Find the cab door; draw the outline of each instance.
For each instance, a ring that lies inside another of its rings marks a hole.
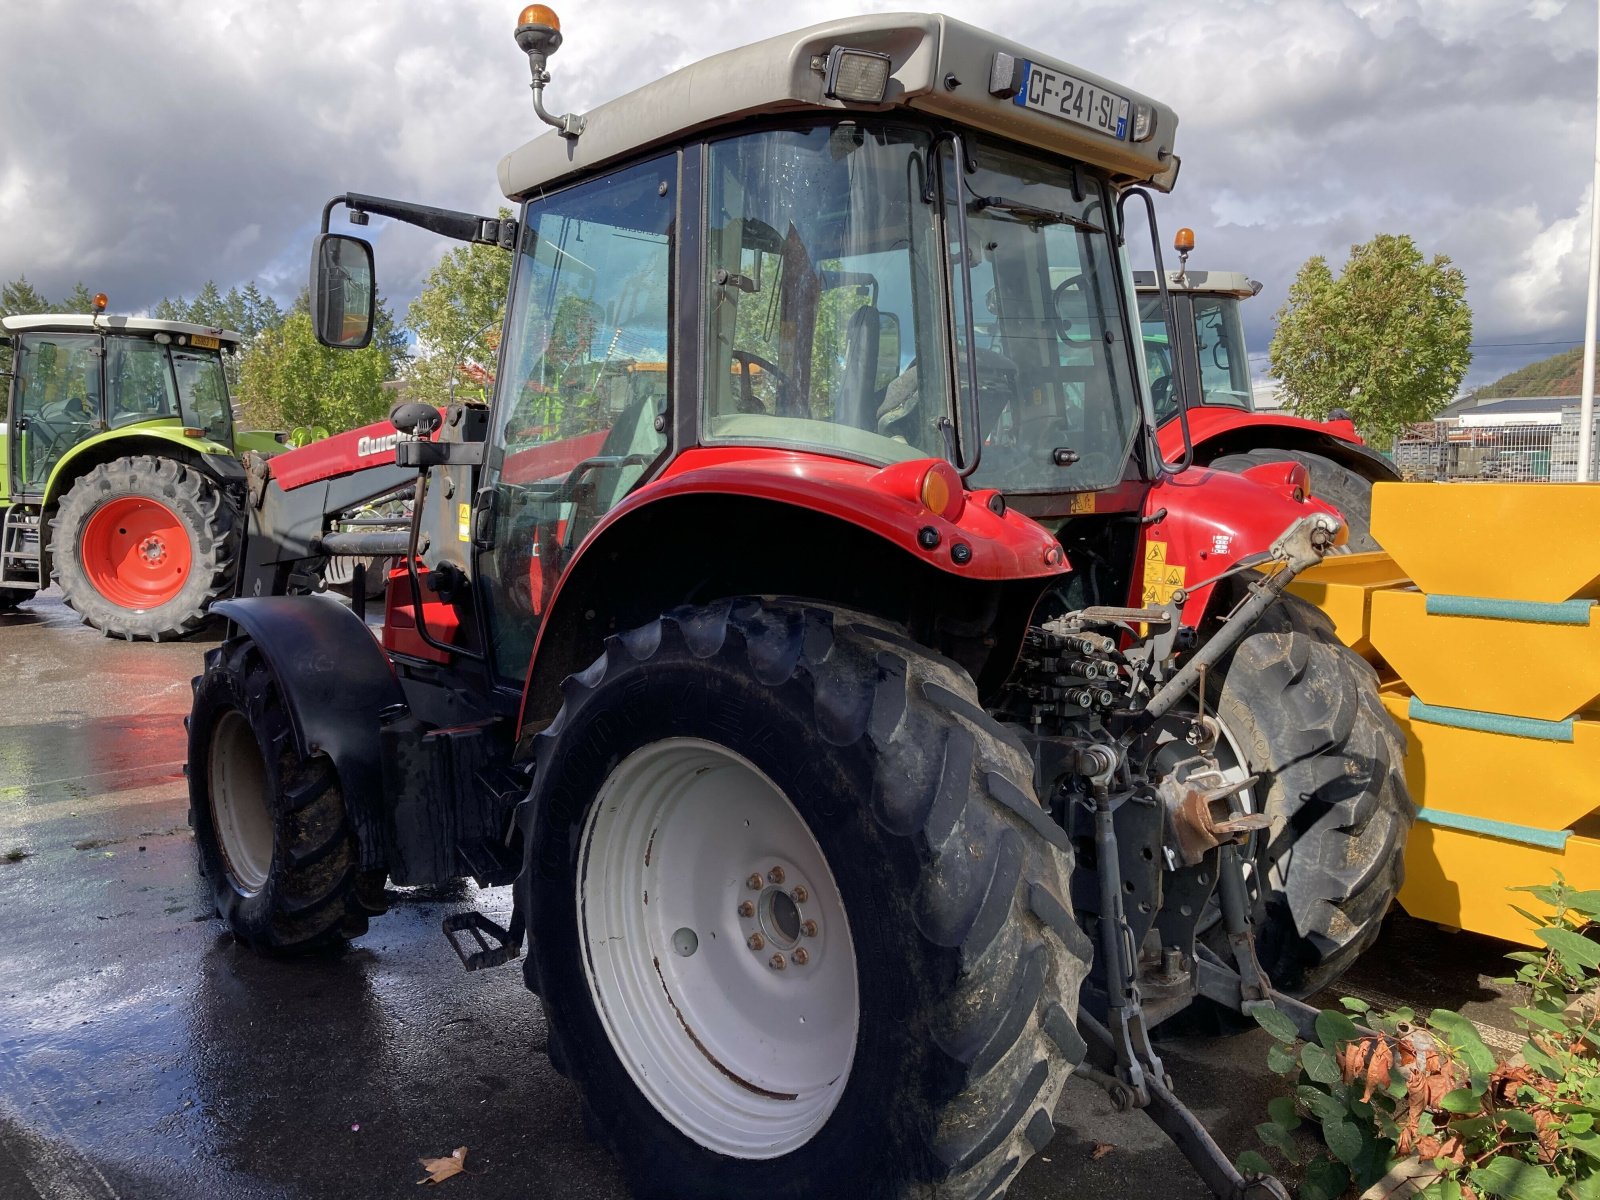
[[[72,448],[103,427],[102,345],[99,334],[43,331],[19,335],[14,356],[13,408],[10,433],[12,496],[41,494],[54,467]]]

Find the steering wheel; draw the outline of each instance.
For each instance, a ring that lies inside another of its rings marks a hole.
[[[1068,330],[1072,328],[1074,314],[1086,318],[1089,310],[1086,282],[1083,273],[1065,279],[1052,290],[1052,311],[1057,337],[1063,341],[1068,341]]]
[[[765,414],[767,410],[762,401],[754,395],[750,367],[754,365],[773,378],[777,391],[777,415],[789,415],[810,416],[809,412],[793,413],[784,411],[791,407],[787,401],[793,390],[790,378],[775,364],[767,358],[745,350],[733,349],[729,354],[740,366],[741,395],[738,408],[740,412]]]

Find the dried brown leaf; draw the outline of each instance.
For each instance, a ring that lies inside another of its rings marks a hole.
[[[1115,1150],[1115,1144],[1098,1142],[1094,1144],[1090,1157],[1093,1160],[1098,1160],[1103,1158]]]
[[[425,1171],[430,1172],[427,1177],[418,1181],[419,1184],[437,1184],[464,1171],[464,1163],[468,1148],[463,1146],[455,1149],[449,1157],[433,1158],[420,1158],[419,1161]]]

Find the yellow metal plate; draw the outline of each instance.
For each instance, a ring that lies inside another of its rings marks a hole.
[[[1427,596],[1410,590],[1375,591],[1371,597],[1370,635],[1373,646],[1421,700],[1427,704],[1548,720],[1562,720],[1594,705],[1600,697],[1600,624],[1569,626],[1426,613]]]
[[[1579,598],[1600,599],[1600,536],[1600,486],[1574,483],[1377,483],[1372,492],[1372,529],[1375,537],[1423,592],[1549,602]]]
[[[1410,720],[1408,710],[1410,697],[1403,685],[1391,684],[1382,691],[1383,703],[1406,737],[1406,778],[1413,801],[1420,806],[1555,831],[1571,829],[1600,806],[1600,721],[1574,721],[1574,741],[1567,743],[1513,736]]]
[[[196,347],[208,349],[219,349],[221,344],[219,339],[208,335],[195,334],[190,336],[190,344]]]
[[[1577,889],[1600,889],[1600,841],[1578,835],[1569,839],[1563,852],[1418,823],[1411,832],[1406,851],[1406,877],[1398,899],[1407,912],[1415,917],[1523,944],[1537,945],[1528,922],[1510,909],[1513,903],[1537,913],[1543,907],[1528,894],[1508,891],[1511,887],[1551,883],[1557,870]]]

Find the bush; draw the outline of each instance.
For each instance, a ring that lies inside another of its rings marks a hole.
[[[1304,1164],[1300,1200],[1329,1200],[1356,1193],[1366,1200],[1412,1197],[1422,1200],[1600,1200],[1600,1008],[1594,993],[1600,978],[1600,945],[1586,937],[1600,917],[1600,892],[1573,890],[1559,876],[1553,885],[1512,889],[1532,894],[1553,911],[1543,918],[1518,908],[1534,925],[1543,951],[1520,951],[1507,956],[1519,965],[1508,982],[1524,988],[1527,1003],[1513,1010],[1526,1041],[1519,1052],[1501,1061],[1485,1044],[1470,1021],[1456,1012],[1436,1008],[1423,1024],[1408,1009],[1382,1015],[1353,998],[1342,1001],[1346,1011],[1323,1011],[1316,1022],[1317,1041],[1299,1046],[1293,1023],[1275,1009],[1258,1010],[1257,1019],[1277,1041],[1267,1054],[1270,1069],[1295,1081],[1294,1093],[1275,1098],[1257,1136],[1282,1161],[1301,1163],[1294,1132],[1307,1124],[1320,1134],[1326,1150]],[[1263,1154],[1248,1150],[1237,1162],[1242,1173],[1268,1173],[1274,1167]]]

